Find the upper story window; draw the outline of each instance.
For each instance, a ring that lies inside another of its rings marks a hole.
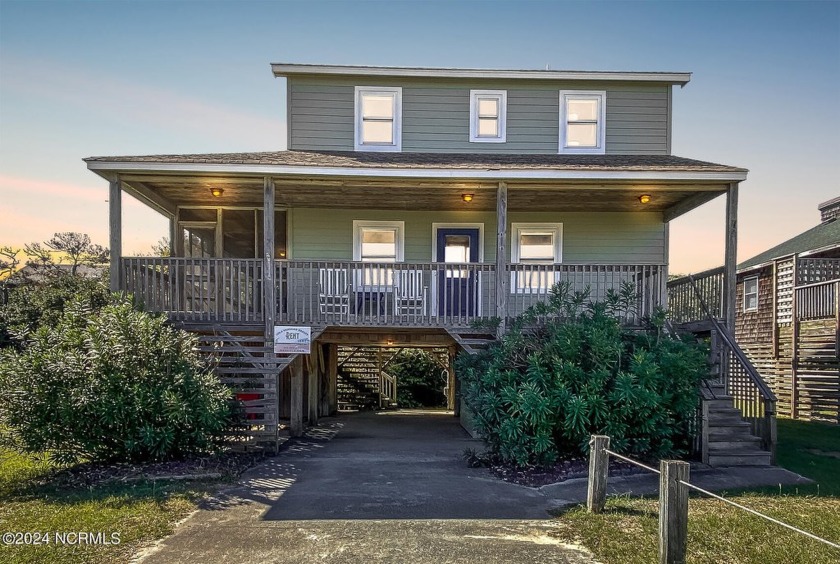
[[[365,262],[398,262],[403,260],[404,222],[372,221],[354,221],[354,260]]]
[[[758,277],[750,277],[743,280],[743,312],[758,311]]]
[[[559,152],[573,154],[605,154],[605,111],[606,91],[560,91],[560,127]]]
[[[401,101],[402,89],[398,87],[369,87],[357,86],[355,90],[355,150],[362,151],[401,151]]]
[[[480,142],[501,143],[506,141],[506,103],[507,95],[506,91],[486,90],[470,90],[470,142]]]

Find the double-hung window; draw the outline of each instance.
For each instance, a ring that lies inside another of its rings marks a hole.
[[[403,261],[404,239],[404,222],[376,221],[354,221],[354,260],[366,263],[394,263]],[[381,292],[393,286],[393,268],[375,264],[370,266],[364,265],[360,266],[354,279],[356,287],[374,288]]]
[[[502,143],[506,141],[506,106],[507,92],[492,90],[470,90],[470,142]]]
[[[606,91],[560,91],[560,127],[559,152],[571,154],[605,154],[605,113]]]
[[[758,276],[745,278],[743,284],[743,312],[758,311]]]
[[[514,267],[512,275],[511,290],[515,293],[534,293],[545,294],[558,279],[558,275],[555,264],[560,263],[562,259],[562,224],[519,224],[515,223],[511,225],[512,239],[512,262],[521,266]]]
[[[369,87],[357,86],[355,90],[355,149],[359,151],[401,151],[401,101],[402,89],[398,87]]]

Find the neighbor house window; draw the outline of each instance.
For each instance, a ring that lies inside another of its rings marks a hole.
[[[354,231],[353,239],[354,243],[354,260],[366,263],[395,263],[403,260],[404,240],[404,222],[374,221],[354,221],[353,225]],[[363,287],[390,288],[393,284],[393,268],[387,267],[362,265],[354,267],[356,271],[354,279],[356,287]]]
[[[360,87],[355,88],[355,149],[362,151],[401,151],[401,99],[402,89],[398,87]]]
[[[745,278],[743,284],[743,310],[746,312],[758,310],[758,277]]]
[[[511,288],[514,293],[546,293],[559,278],[559,274],[554,265],[561,262],[562,256],[562,224],[519,224],[514,223],[511,227],[512,239],[512,262],[521,265],[513,268]]]
[[[559,153],[583,154],[587,153],[600,154],[605,153],[605,109],[606,93],[602,91],[560,91],[560,132]]]
[[[470,142],[494,142],[498,143],[506,141],[506,91],[470,90]]]

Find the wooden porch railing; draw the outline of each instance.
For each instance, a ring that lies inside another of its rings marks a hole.
[[[277,323],[346,326],[468,327],[477,320],[496,317],[496,266],[488,263],[384,262],[287,260],[275,262],[276,315]],[[259,259],[238,259],[131,257],[122,259],[123,288],[134,295],[148,311],[164,312],[174,319],[193,321],[258,322],[264,321],[263,262]],[[507,317],[515,317],[536,303],[547,300],[557,282],[568,282],[572,291],[590,290],[590,300],[604,300],[609,290],[620,291],[623,285],[632,284],[635,294],[630,301],[626,321],[633,323],[650,314],[664,299],[664,265],[601,264],[514,264],[507,267],[508,295]]]
[[[840,319],[840,279],[810,284],[795,288],[796,316],[798,320],[810,320],[835,318]]]
[[[707,313],[717,318],[723,318],[723,291],[724,267],[718,267],[689,276],[685,276],[672,280],[667,283],[669,317],[673,323],[679,324],[703,320],[707,319]]]

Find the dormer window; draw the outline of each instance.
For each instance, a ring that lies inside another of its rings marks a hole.
[[[355,150],[360,151],[401,151],[401,99],[402,89],[398,87],[365,87],[357,86],[355,90]]]
[[[502,143],[506,141],[506,91],[470,90],[470,142]]]
[[[559,152],[570,154],[605,154],[605,103],[606,95],[605,91],[560,91],[560,127]]]

